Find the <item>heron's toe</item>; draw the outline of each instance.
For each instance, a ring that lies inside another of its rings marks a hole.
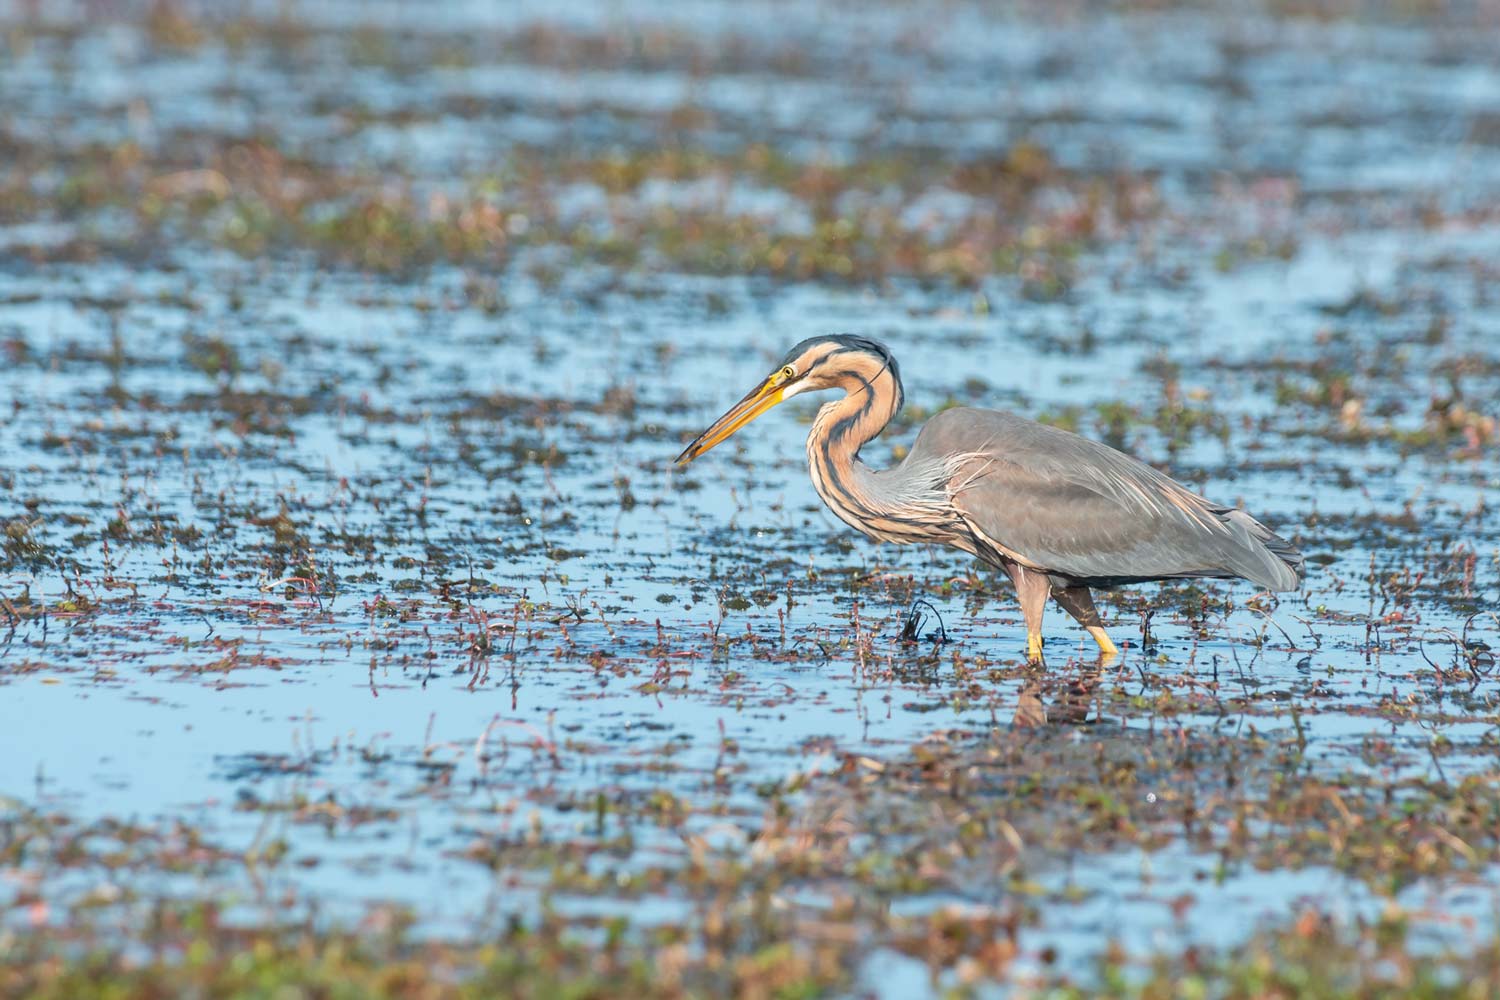
[[[1086,629],[1097,644],[1103,657],[1112,657],[1119,654],[1119,649],[1112,641],[1102,627],[1095,626]]]
[[[1033,663],[1038,663],[1042,661],[1042,652],[1043,640],[1040,632],[1028,632],[1027,641],[1027,656],[1029,661]]]

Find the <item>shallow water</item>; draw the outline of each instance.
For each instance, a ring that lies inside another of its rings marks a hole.
[[[0,227],[4,515],[14,525],[0,591],[14,605],[0,649],[1,795],[26,808],[155,825],[181,820],[230,852],[276,860],[181,874],[18,871],[0,895],[34,889],[56,906],[118,880],[134,894],[225,894],[245,919],[315,902],[322,919],[356,918],[372,902],[403,902],[434,936],[540,912],[680,922],[696,911],[690,893],[570,887],[507,849],[571,851],[593,877],[681,866],[694,851],[753,852],[777,788],[810,810],[849,760],[902,761],[938,734],[956,745],[1010,739],[1035,678],[1020,665],[1023,631],[1009,591],[955,552],[874,545],[851,535],[821,507],[807,480],[800,442],[816,401],[791,403],[684,471],[671,464],[683,444],[809,333],[858,330],[893,346],[914,405],[1000,405],[1108,438],[1298,540],[1313,565],[1303,593],[1256,599],[1248,583],[1111,594],[1105,615],[1131,647],[1102,676],[1077,740],[1127,748],[1142,734],[1172,731],[1301,741],[1312,773],[1447,782],[1495,772],[1500,672],[1453,641],[1499,642],[1497,526],[1484,501],[1500,480],[1491,423],[1500,367],[1491,283],[1500,234],[1477,209],[1500,183],[1500,144],[1475,140],[1500,100],[1500,66],[1459,31],[1398,23],[1317,25],[1222,14],[1004,20],[946,6],[912,50],[888,48],[912,16],[884,9],[846,37],[851,10],[700,5],[663,30],[715,52],[753,30],[741,67],[708,80],[639,42],[602,70],[503,44],[487,62],[458,33],[475,18],[500,39],[517,29],[461,7],[401,38],[384,64],[351,64],[337,9],[289,53],[256,36],[231,60],[214,42],[166,56],[128,23],[43,37],[0,65],[9,136],[69,149],[128,138],[185,170],[195,132],[224,143],[276,121],[299,157],[379,173],[395,163],[413,191],[439,191],[511,147],[649,148],[655,116],[690,104],[713,121],[695,139],[718,150],[785,134],[787,151],[847,162],[918,147],[959,160],[1026,135],[1071,170],[1125,169],[1154,176],[1165,210],[1073,255],[1065,293],[1030,296],[1025,276],[991,276],[975,288],[895,276],[872,284],[687,273],[657,251],[633,267],[567,259],[541,238],[510,253],[500,270],[438,263],[415,280],[326,267],[298,248],[257,259],[199,247],[37,264],[36,253],[121,224],[109,209]],[[1215,856],[1171,840],[1154,848],[1025,856],[1034,890],[1019,970],[1050,948],[1081,969],[1109,938],[1136,952],[1190,940],[1220,947],[1314,899],[1350,921],[1390,903],[1488,926],[1500,901],[1492,866],[1383,894],[1356,873],[1297,863],[1214,872]],[[673,207],[809,226],[804,193],[723,179],[614,194],[559,183],[555,215],[592,227]],[[1008,888],[950,888],[887,898],[893,913],[1014,904]],[[877,950],[856,985],[893,996],[929,983],[927,966]],[[1049,668],[1057,678],[1088,677],[1086,639],[1054,609],[1047,622]],[[878,190],[910,218],[972,225],[972,198]],[[939,648],[894,641],[912,595],[933,603],[952,642]],[[616,23],[612,9],[576,5],[557,17],[583,33]],[[466,53],[453,67],[412,75],[401,67],[446,43]],[[880,465],[913,433],[902,426],[865,450]],[[334,96],[371,114],[365,124],[315,110]],[[488,109],[469,122],[438,111],[457,102]]]

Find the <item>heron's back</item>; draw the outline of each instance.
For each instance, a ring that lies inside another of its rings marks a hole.
[[[1101,587],[1153,580],[1192,577],[1242,577],[1270,590],[1297,589],[1304,559],[1294,546],[1241,510],[1216,504],[1194,493],[1149,466],[1099,442],[1002,411],[956,407],[936,415],[922,429],[906,462],[928,462],[939,456],[966,455],[969,460],[953,480],[955,506],[996,557],[1009,554],[1068,583]]]

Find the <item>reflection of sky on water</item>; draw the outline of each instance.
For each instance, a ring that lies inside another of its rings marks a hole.
[[[1130,653],[1124,669],[1224,681],[1186,725],[1285,731],[1291,716],[1243,712],[1235,692],[1286,691],[1319,766],[1358,769],[1365,737],[1390,739],[1398,772],[1456,774],[1491,763],[1494,726],[1450,692],[1452,723],[1384,722],[1364,713],[1384,695],[1412,692],[1425,658],[1411,643],[1366,655],[1369,563],[1398,570],[1407,552],[1372,550],[1352,520],[1414,504],[1431,535],[1495,548],[1487,524],[1465,518],[1500,481],[1494,455],[1442,465],[1388,447],[1305,437],[1251,361],[1321,358],[1329,328],[1364,323],[1356,349],[1398,351],[1428,316],[1341,320],[1324,311],[1369,288],[1430,293],[1455,319],[1444,347],[1413,362],[1402,426],[1421,426],[1426,398],[1447,386],[1432,362],[1471,353],[1492,361],[1496,309],[1452,261],[1495,259],[1491,230],[1299,230],[1291,259],[1208,266],[1203,240],[1164,232],[1150,268],[1114,249],[1086,254],[1068,299],[1033,303],[997,278],[978,313],[973,292],[893,282],[881,292],[570,267],[548,288],[518,263],[499,278],[505,309],[456,308],[465,276],[441,269],[414,286],[339,274],[308,275],[207,254],[176,274],[112,265],[7,272],[0,322],[50,365],[0,370],[0,399],[25,401],[3,429],[11,498],[42,497],[48,541],[66,542],[74,513],[96,534],[121,501],[211,530],[217,504],[266,517],[286,496],[342,582],[321,610],[258,587],[268,555],[246,557],[211,587],[170,582],[155,547],[116,546],[112,573],[139,586],[138,601],[82,620],[27,621],[6,639],[0,662],[48,666],[0,678],[1,794],[86,816],[186,817],[237,850],[283,836],[311,868],[281,867],[271,878],[350,911],[371,898],[409,900],[442,931],[487,907],[528,909],[536,886],[508,887],[456,851],[532,827],[563,839],[591,823],[570,795],[643,795],[660,786],[724,809],[687,827],[732,842],[761,817],[757,784],[837,766],[840,752],[897,756],[936,730],[982,733],[1009,720],[1019,685],[997,684],[985,701],[956,701],[944,674],[905,669],[915,654],[887,643],[905,596],[879,585],[859,597],[888,678],[860,672],[847,648],[852,602],[840,570],[916,576],[966,656],[1015,659],[1023,633],[1008,593],[967,614],[962,598],[934,592],[968,565],[954,554],[853,543],[819,504],[804,473],[801,439],[815,402],[798,400],[683,473],[670,467],[679,446],[806,334],[868,332],[896,348],[912,402],[930,408],[950,397],[1053,415],[1112,401],[1154,406],[1160,383],[1145,366],[1160,355],[1183,367],[1182,386],[1234,423],[1227,442],[1200,433],[1172,458],[1176,468],[1276,524],[1329,517],[1308,548],[1335,558],[1272,615],[1299,645],[1313,619],[1322,645],[1293,653],[1234,586],[1237,609],[1198,640],[1184,621],[1154,621],[1164,666]],[[728,148],[767,136],[844,161],[871,148],[930,145],[955,158],[1027,135],[1072,167],[1113,163],[1163,171],[1161,190],[1203,206],[1210,171],[1285,171],[1304,192],[1428,190],[1458,205],[1473,203],[1500,178],[1500,148],[1452,132],[1456,117],[1500,102],[1495,64],[1421,58],[1464,40],[1383,29],[1174,19],[1175,36],[1147,17],[979,27],[957,6],[924,33],[925,52],[890,51],[853,84],[847,68],[911,25],[898,7],[853,15],[793,5],[688,4],[670,16],[691,32],[771,31],[764,44],[803,40],[819,53],[800,79],[753,73],[704,80],[661,69],[564,70],[514,62],[437,70],[413,81],[376,66],[300,64],[291,88],[267,52],[225,65],[213,50],[150,63],[127,29],[103,31],[79,52],[94,68],[59,90],[44,45],[0,68],[18,135],[54,128],[64,144],[129,137],[148,144],[197,126],[238,134],[272,121],[311,156],[364,165],[405,164],[418,188],[440,189],[517,143],[647,144],[630,114],[692,102],[716,114],[707,141]],[[1101,930],[1126,932],[1143,948],[1182,931],[1165,900],[1192,891],[1194,938],[1223,945],[1257,918],[1314,898],[1362,914],[1381,903],[1332,871],[1236,872],[1217,885],[1196,877],[1208,861],[1175,848],[1155,853],[1091,856],[1047,887],[1082,886],[1083,902],[1048,907],[1031,943],[1098,941]],[[561,648],[551,625],[475,687],[456,632],[474,621],[433,601],[434,573],[460,582],[471,573],[499,586],[473,603],[503,617],[523,594],[558,615],[574,600],[573,646],[617,654],[621,675]],[[315,400],[280,436],[239,434],[212,404],[214,381],[182,363],[186,335],[221,337],[247,362],[235,389]],[[652,181],[635,205],[712,206],[781,220],[803,208],[782,191]],[[242,805],[331,794],[341,803],[394,807],[400,819],[329,831]],[[775,590],[775,600],[725,612],[720,631],[779,647],[787,580],[790,660],[709,650],[719,591]],[[330,142],[338,117],[309,103],[334,91],[373,111],[421,110],[423,121],[374,121]],[[1493,890],[1419,886],[1402,899],[1487,916]],[[658,623],[686,655],[666,691],[648,691]],[[54,572],[0,578],[0,593],[61,597],[70,583]],[[673,918],[675,901],[563,900],[558,908],[624,907],[640,920]],[[513,104],[480,124],[429,110],[460,97]],[[938,224],[965,211],[964,195],[938,190],[908,209]],[[0,227],[0,247],[66,240],[68,225]],[[614,22],[615,5],[547,5],[536,13],[578,23]],[[369,613],[377,597],[425,601],[418,628]],[[682,849],[679,832],[638,830],[640,858],[668,860]],[[580,185],[558,207],[585,220],[610,208],[601,190]],[[285,662],[203,674],[232,644]],[[1082,651],[1081,637],[1054,611],[1047,630],[1060,660]],[[95,423],[115,435],[96,453],[55,445]],[[1134,427],[1128,443],[1152,461],[1168,458],[1161,435]],[[521,415],[492,402],[502,395],[552,399],[557,409]],[[490,7],[453,4],[436,28],[461,30]],[[1430,632],[1463,627],[1442,604],[1418,608]],[[112,371],[108,296],[131,362]],[[870,982],[901,982],[905,960],[876,956]],[[374,555],[342,552],[337,532],[379,539]],[[361,16],[390,26],[412,8],[360,5]],[[595,410],[622,388],[634,394],[634,416]],[[1497,573],[1485,555],[1475,585],[1493,605]],[[550,467],[513,458],[511,447],[563,453]],[[110,388],[165,405],[111,409]],[[262,551],[267,533],[244,529],[228,547]],[[1435,731],[1459,747],[1438,765],[1427,751]],[[720,791],[721,733],[739,749]],[[96,540],[71,554],[96,569],[106,558]],[[302,11],[343,25],[345,4]],[[559,745],[556,766],[533,745],[540,732]],[[871,462],[886,462],[896,436],[866,450]],[[1136,621],[1117,604],[1118,633],[1133,637]],[[1227,40],[1247,47],[1243,63],[1222,55]],[[426,498],[426,529],[405,514]],[[1063,350],[1088,328],[1091,350]],[[149,116],[118,113],[144,97]],[[205,410],[169,408],[202,395]]]
[[[775,663],[736,651],[710,662],[702,637],[717,614],[708,573],[740,588],[725,563],[787,558],[816,570],[847,564],[918,575],[963,562],[942,553],[858,544],[845,556],[826,544],[841,537],[806,482],[800,440],[810,404],[768,418],[686,473],[668,471],[677,440],[757,379],[799,329],[871,329],[899,348],[913,401],[941,400],[979,346],[1004,363],[981,371],[996,390],[1032,410],[1154,392],[1129,331],[1160,315],[1159,345],[1183,364],[1271,353],[1296,357],[1323,318],[1314,308],[1396,273],[1398,246],[1309,247],[1292,266],[1266,265],[1202,283],[1184,309],[1202,323],[1188,340],[1175,337],[1172,302],[1159,291],[1080,297],[1091,305],[1028,304],[998,317],[919,314],[917,290],[887,299],[801,288],[768,295],[753,282],[666,281],[666,297],[612,301],[588,315],[516,283],[505,317],[420,314],[396,300],[360,304],[360,281],[301,291],[291,284],[250,321],[221,328],[252,362],[266,347],[261,327],[314,338],[274,381],[252,371],[238,388],[301,392],[331,378],[346,392],[376,381],[382,366],[402,371],[368,393],[371,408],[428,414],[410,422],[378,423],[334,411],[295,417],[293,438],[260,443],[224,464],[203,461],[204,450],[241,442],[190,415],[160,413],[194,457],[142,463],[137,453],[91,455],[92,477],[69,475],[70,454],[29,446],[16,490],[102,515],[124,481],[188,523],[208,483],[250,510],[273,510],[277,496],[310,497],[338,509],[341,478],[396,497],[432,463],[430,538],[390,539],[382,557],[422,561],[429,542],[468,548],[491,565],[475,574],[559,606],[571,595],[616,610],[570,630],[580,648],[612,648],[641,663],[659,622],[692,649],[684,691],[641,694],[642,676],[615,678],[549,655],[546,640],[512,669],[495,657],[487,682],[472,690],[466,660],[449,644],[429,667],[397,662],[422,644],[391,629],[392,652],[372,654],[366,642],[388,631],[363,606],[414,570],[380,569],[380,583],[343,583],[322,617],[247,578],[220,581],[217,595],[146,584],[165,599],[160,609],[105,613],[98,622],[26,624],[10,642],[8,656],[90,668],[13,678],[4,698],[11,796],[48,801],[83,815],[189,816],[225,843],[249,846],[268,837],[265,814],[234,805],[296,797],[399,808],[401,820],[329,833],[275,819],[270,828],[318,866],[274,876],[343,906],[373,897],[405,899],[454,928],[485,905],[516,906],[518,896],[452,853],[481,831],[523,830],[533,814],[557,836],[583,823],[556,790],[647,792],[660,784],[701,797],[721,753],[720,732],[738,744],[736,781],[719,796],[733,825],[758,822],[757,782],[837,765],[829,751],[891,755],[936,730],[983,731],[1008,719],[1017,691],[1002,684],[985,703],[954,704],[937,676],[874,681],[859,675],[846,651],[824,662]],[[1400,686],[1417,653],[1365,664],[1363,625],[1318,625],[1325,641],[1308,666],[1275,642],[1259,654],[1243,643],[1267,627],[1257,614],[1239,610],[1195,646],[1182,624],[1156,623],[1163,651],[1194,677],[1221,671],[1227,703],[1187,724],[1236,728],[1233,694],[1280,688],[1299,698],[1317,681],[1342,696],[1303,714],[1314,760],[1351,767],[1372,720],[1348,712]],[[1234,468],[1243,455],[1201,438],[1178,461],[1210,470],[1208,492],[1239,498],[1274,522],[1308,508],[1359,513],[1399,504],[1420,490],[1440,519],[1473,506],[1483,481],[1432,482],[1421,459],[1355,488],[1333,488],[1315,470],[1361,464],[1364,450],[1313,443],[1313,480],[1296,468]],[[628,420],[574,413],[534,433],[570,456],[554,468],[490,482],[446,463],[454,401],[498,392],[592,401],[622,383],[634,386],[642,422],[660,421],[669,433],[630,442]],[[1087,904],[1054,910],[1037,940],[1093,935],[1100,920],[1138,926],[1143,940],[1174,925],[1162,891],[1108,891],[1140,858],[1090,858],[1071,876],[1093,891]],[[205,391],[205,376],[174,364],[183,334],[202,318],[147,304],[125,309],[125,328],[144,331],[139,356],[159,361],[122,369],[120,387],[169,399]],[[1218,919],[1192,922],[1208,942],[1243,924],[1236,899],[1272,913],[1307,897],[1352,890],[1331,873],[1239,873],[1226,880]],[[68,399],[96,397],[113,378],[102,365],[68,364],[42,376],[10,374],[34,393],[18,437],[35,443],[43,427],[112,417],[71,409]],[[105,323],[46,294],[10,308],[41,356],[108,346]],[[1020,624],[1007,595],[971,619],[956,600],[936,601],[965,655],[1017,656]],[[791,642],[836,641],[848,630],[849,598],[794,577],[796,605],[785,620]],[[239,668],[212,682],[194,671],[221,654],[202,645],[210,637],[286,659],[284,670]],[[1088,355],[1051,353],[1027,331],[1065,328],[1085,307],[1102,346]],[[1214,405],[1230,413],[1272,413],[1262,396],[1233,374],[1214,388]],[[1380,724],[1415,774],[1430,770],[1424,727]],[[729,613],[722,629],[777,637],[780,601]],[[1364,613],[1366,594],[1337,595],[1315,574],[1307,601]],[[899,600],[874,592],[863,615],[889,636]],[[578,746],[554,767],[529,746],[536,731]],[[508,763],[483,777],[475,743],[489,729],[489,748],[509,743]],[[736,307],[710,318],[692,305],[698,292],[722,287]],[[493,513],[513,490],[536,516],[530,529]],[[639,501],[629,510],[598,500],[623,473]],[[1454,721],[1442,734],[1471,747],[1493,724]],[[152,577],[150,550],[122,553],[118,572]],[[442,789],[431,787],[420,764],[432,756],[454,765]],[[1048,632],[1066,657],[1083,647],[1055,615]],[[1293,598],[1274,617],[1291,634],[1308,610]],[[566,528],[544,528],[572,498],[586,501]],[[497,541],[518,529],[520,555],[497,561]],[[549,542],[583,553],[556,565],[541,554]],[[653,342],[676,347],[660,368],[642,359]],[[56,597],[63,582],[41,574],[28,585]],[[877,641],[876,653],[897,663],[911,654]],[[1286,727],[1290,719],[1251,717],[1254,727]],[[677,832],[663,831],[662,851],[680,849]],[[373,767],[361,753],[372,748],[392,761]],[[94,291],[123,285],[103,270]],[[186,650],[163,653],[168,637],[187,640]],[[1461,757],[1443,762],[1455,774],[1473,765]],[[363,502],[339,517],[370,517]],[[602,337],[571,336],[602,323]],[[147,279],[128,279],[149,300]]]

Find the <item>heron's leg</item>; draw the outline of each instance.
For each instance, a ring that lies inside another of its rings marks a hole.
[[[1041,626],[1047,598],[1051,589],[1050,579],[1045,574],[1030,570],[1015,563],[1008,563],[1006,568],[1015,586],[1027,632],[1027,657],[1030,662],[1042,661],[1042,641]]]
[[[1097,643],[1103,656],[1110,657],[1118,654],[1118,649],[1104,630],[1090,591],[1087,587],[1054,588],[1052,594],[1057,603],[1080,623]]]

